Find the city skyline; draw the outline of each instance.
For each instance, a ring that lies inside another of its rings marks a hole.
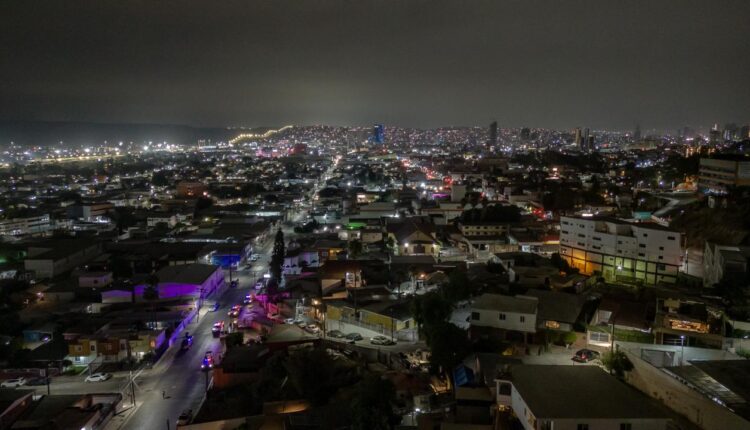
[[[312,4],[283,3],[225,3],[220,7],[194,2],[187,7],[90,2],[51,4],[44,8],[18,3],[4,3],[0,34],[5,41],[2,56],[10,60],[0,74],[0,118],[12,120],[88,121],[102,123],[160,123],[205,126],[254,126],[296,124],[368,125],[377,122],[399,126],[426,128],[455,125],[484,125],[496,120],[501,127],[530,127],[568,129],[578,126],[594,129],[633,130],[638,123],[645,129],[672,130],[686,125],[706,128],[716,123],[746,123],[750,115],[746,77],[750,72],[750,60],[741,53],[747,50],[750,30],[743,20],[750,10],[747,2],[684,2],[677,8],[640,1],[629,5],[599,2],[498,4],[478,1],[471,9],[454,2],[346,2],[323,1]]]

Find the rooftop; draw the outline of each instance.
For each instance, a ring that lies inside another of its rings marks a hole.
[[[512,383],[535,416],[540,419],[574,419],[578,418],[599,419],[669,419],[669,415],[653,400],[595,366],[541,365],[523,365],[512,368]]]
[[[496,294],[491,294],[487,293],[476,298],[472,306],[473,309],[507,312],[515,312],[519,313],[534,314],[537,312],[538,300],[529,297],[517,296],[507,296]]]

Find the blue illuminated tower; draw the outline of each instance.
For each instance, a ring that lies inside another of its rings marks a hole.
[[[384,128],[383,124],[376,124],[373,126],[373,130],[372,141],[375,143],[379,144],[383,144],[385,139],[384,132]]]

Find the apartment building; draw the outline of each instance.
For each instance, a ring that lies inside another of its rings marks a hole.
[[[12,236],[35,235],[42,235],[52,231],[53,225],[51,222],[49,214],[43,214],[41,215],[23,218],[17,218],[1,221],[0,222],[0,236]]]
[[[701,158],[700,163],[698,188],[704,191],[721,193],[726,192],[728,187],[739,186],[750,186],[750,158],[741,156],[726,156],[719,158]]]
[[[706,241],[703,258],[703,283],[704,287],[709,288],[723,281],[734,283],[741,283],[748,279],[748,270],[750,266],[750,246],[744,246],[722,245]]]
[[[675,283],[682,260],[681,234],[656,224],[646,223],[631,223],[613,218],[599,217],[572,217],[562,216],[560,222],[560,254],[571,266],[579,269],[581,274],[601,276],[609,282],[631,282],[652,285],[660,282]]]

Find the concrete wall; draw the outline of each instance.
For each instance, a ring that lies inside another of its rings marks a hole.
[[[624,349],[634,367],[633,371],[629,372],[626,379],[628,383],[648,395],[660,401],[674,411],[688,418],[692,422],[706,430],[750,429],[750,422],[741,418],[723,407],[715,403],[696,391],[643,360],[637,354],[630,350]]]
[[[620,424],[625,423],[631,424],[633,430],[664,430],[668,429],[668,419],[579,419],[554,419],[553,430],[578,430],[578,424],[588,424],[590,430],[621,430]]]

